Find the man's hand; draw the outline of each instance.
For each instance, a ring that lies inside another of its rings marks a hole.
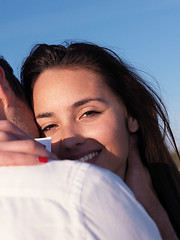
[[[20,129],[14,124],[11,122],[7,120],[0,120],[0,142],[7,141],[17,140],[28,139],[34,139],[31,137],[26,133]]]
[[[56,155],[53,154],[46,150],[44,146],[36,141],[27,134],[21,130],[11,122],[5,120],[1,120],[3,121],[0,121],[0,166],[6,166],[27,165],[34,165],[47,162],[48,159],[57,159]]]

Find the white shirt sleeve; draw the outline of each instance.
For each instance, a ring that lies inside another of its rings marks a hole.
[[[0,239],[9,240],[77,240],[112,240],[116,239],[133,240],[148,239],[157,240],[161,239],[159,232],[155,224],[147,214],[143,207],[136,201],[133,194],[121,179],[117,176],[109,171],[94,166],[90,164],[66,160],[68,161],[56,161],[38,166],[22,167],[0,167]]]

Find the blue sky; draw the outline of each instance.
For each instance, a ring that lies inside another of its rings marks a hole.
[[[180,95],[179,97],[180,86],[180,0],[108,0],[93,0],[89,1],[79,0],[54,0],[50,1],[46,0],[33,0],[29,1],[19,0],[0,0],[0,54],[6,58],[12,66],[18,78],[23,59],[27,56],[31,48],[37,43],[61,43],[65,40],[87,40],[110,48],[114,50],[135,67],[148,73],[147,80],[156,86],[156,80],[161,88],[157,89],[165,104],[169,113],[171,125],[175,135],[179,148],[180,146]]]

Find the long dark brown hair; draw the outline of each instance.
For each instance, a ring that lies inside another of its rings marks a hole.
[[[25,61],[21,73],[21,78],[28,101],[32,105],[32,94],[34,83],[39,75],[45,70],[49,68],[65,68],[69,69],[78,68],[83,68],[98,72],[104,76],[106,83],[110,88],[119,98],[126,108],[129,114],[138,121],[140,127],[137,133],[139,141],[139,150],[143,164],[147,167],[151,176],[154,188],[161,203],[167,212],[176,233],[180,238],[180,174],[169,152],[166,142],[168,138],[180,159],[178,151],[169,123],[167,111],[160,98],[156,93],[136,72],[133,68],[124,63],[118,55],[109,49],[105,48],[89,43],[69,43],[71,44],[57,45],[38,44],[34,47]]]

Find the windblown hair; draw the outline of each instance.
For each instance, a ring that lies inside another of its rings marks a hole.
[[[23,88],[21,84],[14,74],[13,71],[13,70],[9,64],[4,58],[5,57],[0,56],[0,65],[3,69],[5,73],[6,78],[9,84],[9,85],[13,91],[16,97],[22,100],[25,100],[23,89]]]
[[[119,98],[126,108],[129,114],[138,121],[140,127],[137,133],[139,141],[139,150],[143,163],[148,169],[151,176],[154,188],[161,203],[164,207],[169,217],[177,235],[180,237],[180,223],[179,219],[180,213],[180,175],[178,170],[174,163],[167,146],[166,140],[169,139],[179,157],[177,147],[169,123],[167,111],[160,98],[152,88],[137,74],[133,68],[124,63],[120,57],[111,50],[89,43],[70,43],[72,44],[56,45],[39,44],[35,46],[25,61],[21,73],[21,78],[27,98],[32,108],[32,93],[34,84],[39,75],[46,69],[59,68],[73,69],[78,68],[88,69],[100,73],[104,78],[104,80],[109,87]]]

